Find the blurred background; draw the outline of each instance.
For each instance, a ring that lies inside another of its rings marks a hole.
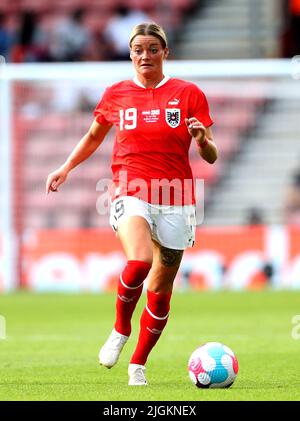
[[[0,0],[0,150],[0,292],[24,289],[39,291],[106,291],[114,288],[125,261],[119,244],[108,224],[108,215],[100,215],[95,207],[100,195],[96,188],[98,180],[111,178],[110,163],[114,134],[112,130],[96,153],[73,172],[58,194],[45,196],[45,183],[48,173],[59,167],[92,123],[94,109],[106,86],[116,81],[133,76],[127,45],[132,26],[140,22],[154,20],[165,28],[169,39],[171,54],[166,66],[167,74],[195,82],[206,93],[214,122],[214,136],[220,152],[218,161],[212,166],[199,159],[195,148],[191,148],[190,159],[195,178],[204,179],[204,197],[198,197],[198,213],[204,213],[204,221],[198,226],[196,246],[186,251],[176,282],[177,289],[235,289],[300,288],[300,105],[300,0],[87,0],[83,2],[75,0]]]

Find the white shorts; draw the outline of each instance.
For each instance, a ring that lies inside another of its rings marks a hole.
[[[114,231],[117,232],[119,224],[127,218],[131,216],[140,216],[146,219],[151,229],[153,239],[163,246],[172,249],[183,250],[194,245],[195,238],[196,222],[195,205],[175,206],[150,204],[142,200],[132,196],[123,196],[114,200],[111,205],[110,212],[110,224]]]

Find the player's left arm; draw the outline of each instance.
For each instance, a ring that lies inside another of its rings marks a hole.
[[[188,130],[190,134],[195,140],[198,146],[198,151],[201,157],[206,161],[211,164],[212,164],[217,160],[218,156],[218,151],[213,139],[213,135],[211,127],[206,127],[198,120],[194,117],[185,120]]]

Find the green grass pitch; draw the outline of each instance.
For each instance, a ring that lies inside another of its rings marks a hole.
[[[127,382],[127,365],[137,339],[139,319],[145,300],[145,294],[141,299],[134,316],[132,336],[124,349],[117,366],[109,370],[98,365],[97,357],[99,348],[110,332],[113,325],[115,294],[94,294],[66,295],[18,293],[0,296],[0,314],[5,317],[7,338],[0,341],[0,400],[22,400],[133,401],[201,401],[300,400],[300,339],[292,338],[292,329],[296,328],[292,323],[293,316],[300,313],[300,292],[265,291],[261,292],[197,292],[175,293],[172,300],[171,315],[167,326],[159,342],[150,355],[147,365],[148,387],[128,387]],[[207,340],[223,342],[234,350],[239,362],[239,372],[235,384],[230,389],[197,389],[190,381],[187,370],[187,361],[192,351]]]

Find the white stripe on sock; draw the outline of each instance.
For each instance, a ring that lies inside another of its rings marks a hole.
[[[169,311],[166,316],[160,317],[157,316],[153,314],[150,310],[146,304],[146,307],[145,307],[148,312],[152,318],[153,317],[155,319],[160,320],[164,320],[168,318],[169,314]]]
[[[130,287],[124,283],[123,278],[122,280],[122,275],[120,275],[120,281],[123,286],[128,289],[133,290],[137,289],[143,285],[144,281],[139,285],[135,287]]]

